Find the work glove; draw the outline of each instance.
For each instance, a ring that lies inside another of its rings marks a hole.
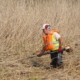
[[[62,51],[62,47],[60,46],[58,50],[58,52],[61,52]]]
[[[41,57],[43,53],[41,52],[36,56]]]

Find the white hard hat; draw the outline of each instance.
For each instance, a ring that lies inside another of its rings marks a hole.
[[[50,29],[50,24],[43,24],[42,29],[48,29],[46,28]]]

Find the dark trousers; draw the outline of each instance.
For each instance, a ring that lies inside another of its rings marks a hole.
[[[50,65],[54,67],[61,66],[63,64],[62,60],[62,56],[63,52],[56,52],[58,51],[54,52],[51,51],[51,55],[50,53],[51,59],[52,60],[50,64]]]

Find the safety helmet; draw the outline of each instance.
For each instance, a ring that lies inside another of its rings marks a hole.
[[[50,24],[43,24],[42,29],[50,29]]]

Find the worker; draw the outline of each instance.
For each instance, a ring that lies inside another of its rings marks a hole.
[[[50,57],[51,55],[51,61],[50,65],[55,68],[58,67],[62,67],[63,66],[62,57],[62,52],[63,54],[62,47],[62,42],[63,44],[62,40],[61,35],[60,35],[58,30],[51,30],[51,26],[48,24],[43,24],[42,28],[44,35],[43,37],[44,45],[41,51],[41,52],[36,56],[41,57],[44,52],[46,51],[50,51],[51,52]]]

